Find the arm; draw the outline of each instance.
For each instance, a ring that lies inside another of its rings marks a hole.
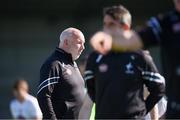
[[[147,110],[147,114],[155,105],[165,94],[165,82],[164,77],[159,74],[155,65],[151,57],[148,53],[143,53],[144,55],[144,59],[146,63],[146,65],[144,69],[144,71],[142,71],[142,76],[144,83],[147,87],[149,92],[150,93],[145,101]]]
[[[54,88],[59,81],[60,79],[60,73],[59,75],[60,67],[59,69],[58,64],[54,64],[50,66],[41,70],[40,77],[41,81],[38,88],[37,98],[42,112],[43,114],[43,118],[46,119],[56,119],[56,117],[53,107],[51,99],[51,95],[52,95]]]

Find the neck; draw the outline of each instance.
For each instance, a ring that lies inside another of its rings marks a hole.
[[[17,98],[19,102],[23,103],[25,101],[26,97],[26,95],[24,96],[20,96]]]

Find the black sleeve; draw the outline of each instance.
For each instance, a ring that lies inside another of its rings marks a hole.
[[[38,102],[40,106],[41,110],[43,114],[43,119],[56,119],[56,117],[55,113],[53,109],[52,101],[51,100],[51,96],[53,92],[54,88],[58,83],[61,77],[60,74],[60,70],[61,70],[58,64],[59,63],[53,63],[52,65],[48,65],[41,68],[40,75],[40,82],[38,88],[37,96]]]
[[[146,66],[144,66],[144,70],[142,72],[142,77],[145,85],[147,86],[148,90],[150,93],[146,100],[145,101],[147,110],[147,114],[154,106],[165,94],[165,81],[164,77],[159,74],[157,69],[151,57],[148,52],[143,52],[143,56],[145,61]]]
[[[86,84],[87,90],[88,93],[92,101],[95,102],[95,67],[96,61],[95,63],[96,59],[97,53],[94,52],[90,54],[87,61],[86,66],[85,72],[84,75],[84,79]]]
[[[162,32],[163,34],[162,28],[161,19],[157,17],[152,17],[146,24],[145,26],[139,29],[137,29],[137,31],[142,41],[145,48],[146,48],[158,45],[160,44],[162,37]]]

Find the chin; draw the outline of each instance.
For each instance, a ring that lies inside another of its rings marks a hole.
[[[79,56],[75,56],[74,59],[75,60],[77,60],[78,59],[80,55]]]

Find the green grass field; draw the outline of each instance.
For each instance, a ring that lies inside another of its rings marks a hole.
[[[94,120],[95,114],[95,106],[97,105],[93,104],[93,109],[92,107],[91,113],[90,120]]]

